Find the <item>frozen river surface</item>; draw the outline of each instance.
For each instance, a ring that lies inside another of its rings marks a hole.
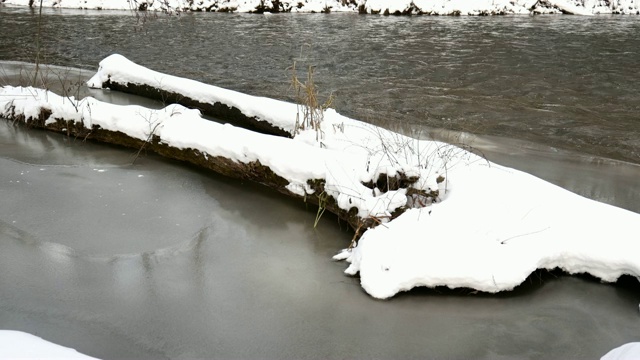
[[[361,290],[358,279],[343,275],[344,264],[330,261],[331,256],[348,243],[351,235],[337,225],[336,219],[326,215],[314,231],[314,212],[251,184],[240,184],[172,162],[148,156],[131,165],[133,151],[67,139],[63,135],[18,128],[2,122],[0,130],[0,327],[25,331],[99,358],[251,358],[272,359],[295,358],[596,358],[622,343],[636,340],[640,330],[638,308],[640,288],[634,278],[613,286],[578,277],[540,274],[512,293],[495,295],[470,294],[463,290],[415,290],[386,301],[375,301]],[[577,169],[587,169],[591,166],[566,160]]]

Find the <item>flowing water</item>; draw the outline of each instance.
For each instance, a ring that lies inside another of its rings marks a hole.
[[[589,278],[539,273],[514,292],[495,295],[470,294],[468,290],[415,290],[386,301],[375,301],[361,290],[358,279],[342,275],[346,264],[331,262],[330,257],[349,242],[351,234],[327,214],[314,230],[314,210],[253,185],[239,183],[178,163],[146,155],[131,165],[133,151],[85,142],[60,135],[26,129],[0,121],[0,328],[23,330],[100,358],[266,358],[597,358],[622,343],[640,340],[640,285],[630,277],[614,285],[603,285]],[[45,62],[94,70],[99,60],[116,51],[148,67],[259,95],[287,98],[286,67],[294,60],[316,64],[319,86],[337,92],[337,110],[348,115],[421,135],[452,139],[479,148],[492,160],[526,170],[586,196],[640,212],[640,167],[617,158],[637,163],[638,137],[638,24],[636,17],[593,17],[404,18],[346,15],[279,15],[193,14],[155,19],[134,33],[135,19],[118,12],[45,11],[43,29]],[[0,60],[32,61],[36,18],[29,10],[0,7]],[[94,90],[90,94],[106,101],[159,106],[142,98]],[[3,62],[0,67],[2,81],[19,81],[21,64]],[[465,130],[475,133],[446,132],[440,129]]]
[[[516,138],[600,156],[640,163],[640,24],[637,17],[601,16],[589,18],[566,16],[434,17],[401,17],[359,16],[352,14],[286,14],[263,16],[248,14],[184,14],[179,17],[163,17],[141,24],[130,13],[114,12],[56,11],[47,10],[42,22],[43,54],[47,63],[93,69],[101,59],[113,53],[119,53],[147,67],[252,94],[287,99],[290,94],[287,69],[295,61],[316,66],[316,80],[322,94],[335,93],[337,111],[354,118],[388,126],[418,126]],[[2,24],[0,59],[34,61],[35,15],[26,9],[3,8],[0,17]]]

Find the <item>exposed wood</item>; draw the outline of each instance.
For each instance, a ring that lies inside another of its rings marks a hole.
[[[164,103],[175,103],[183,105],[183,106],[200,110],[202,114],[212,117],[231,124],[235,126],[241,127],[265,134],[287,137],[292,137],[289,132],[266,121],[261,121],[254,117],[250,117],[242,113],[238,108],[229,106],[220,102],[205,103],[191,98],[182,94],[167,91],[160,88],[146,84],[123,83],[107,80],[102,85],[103,88],[108,88],[115,91],[119,91],[149,98],[160,101]]]

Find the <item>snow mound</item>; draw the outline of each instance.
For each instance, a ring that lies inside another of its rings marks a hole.
[[[635,360],[640,359],[640,342],[631,343],[625,344],[619,347],[612,350],[603,356],[600,360]]]
[[[640,275],[640,261],[635,250],[640,239],[640,215],[629,211],[584,198],[525,173],[496,165],[474,164],[454,169],[448,173],[449,182],[454,185],[448,194],[446,200],[423,209],[414,209],[406,212],[384,227],[378,227],[367,232],[347,257],[344,252],[336,256],[351,262],[346,274],[360,273],[362,287],[375,298],[386,298],[418,286],[460,288],[469,288],[493,293],[512,289],[520,284],[535,270],[560,268],[570,273],[588,273],[608,282],[614,281],[623,274]]]
[[[64,347],[47,341],[41,338],[24,332],[7,330],[0,330],[0,359],[82,359],[89,360],[94,358],[80,353],[73,349]]]

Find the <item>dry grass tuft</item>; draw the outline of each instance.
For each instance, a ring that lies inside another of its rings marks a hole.
[[[314,67],[310,65],[307,67],[306,80],[303,82],[299,79],[296,66],[296,61],[291,68],[291,87],[293,90],[297,107],[296,121],[294,133],[296,134],[308,129],[313,129],[316,133],[316,140],[319,141],[325,137],[321,127],[325,110],[331,106],[333,102],[333,94],[330,94],[328,98],[323,102],[319,101],[318,90],[314,80]]]

